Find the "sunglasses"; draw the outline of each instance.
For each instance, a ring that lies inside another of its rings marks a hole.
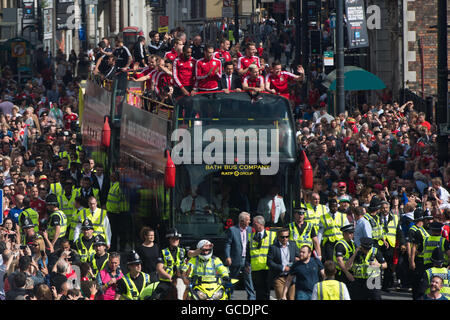
[[[280,239],[287,239],[290,237],[288,236],[279,236]]]

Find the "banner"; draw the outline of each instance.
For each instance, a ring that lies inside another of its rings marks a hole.
[[[164,151],[168,146],[168,129],[170,121],[146,111],[124,103],[122,107],[122,114],[120,140],[121,163],[127,162],[124,158],[131,158],[138,162],[140,166],[146,167],[150,171],[156,171],[164,174],[166,161],[164,155]]]
[[[346,19],[348,38],[348,49],[368,47],[369,44],[366,21],[365,15],[364,4],[363,0],[345,0],[345,9]]]

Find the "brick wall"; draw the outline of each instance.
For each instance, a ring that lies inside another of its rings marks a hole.
[[[408,51],[415,51],[415,61],[408,63],[408,71],[416,71],[416,82],[412,81],[408,83],[408,88],[418,93],[421,92],[422,70],[419,46],[419,38],[423,48],[423,58],[424,70],[423,74],[424,80],[424,90],[426,96],[437,94],[437,29],[430,29],[430,26],[437,26],[437,0],[409,0],[407,3],[407,11],[414,11],[415,17],[414,21],[408,21],[408,31],[415,32],[415,41],[408,41]],[[450,5],[447,12],[448,19],[450,23]],[[448,40],[448,50],[450,53],[450,32]],[[450,58],[448,61],[450,67]]]

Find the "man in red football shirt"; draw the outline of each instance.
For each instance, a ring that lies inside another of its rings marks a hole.
[[[255,43],[251,42],[249,42],[245,50],[246,55],[242,57],[239,58],[237,67],[237,71],[240,76],[244,77],[248,75],[249,75],[249,66],[253,64],[255,64],[258,68],[259,70],[260,66],[260,62],[259,57],[255,56],[256,52],[257,52]]]
[[[181,55],[183,47],[183,40],[179,38],[176,38],[174,41],[174,46],[171,51],[165,53],[164,60],[165,60],[169,59],[172,63],[179,55]]]
[[[218,89],[218,82],[222,76],[222,65],[220,60],[214,58],[214,49],[211,45],[207,45],[205,49],[204,58],[198,60],[196,64],[196,69],[195,73],[196,77],[195,90],[200,91],[212,91]]]
[[[265,83],[265,90],[274,94],[278,94],[283,96],[289,99],[289,90],[288,85],[289,81],[302,81],[304,77],[303,76],[302,71],[299,76],[286,71],[282,71],[282,67],[281,62],[275,60],[272,64],[272,72],[266,76]],[[303,69],[298,70],[303,71]]]
[[[146,91],[148,90],[152,90],[152,77],[155,72],[157,72],[157,68],[156,67],[158,61],[159,63],[159,57],[155,55],[150,55],[147,60],[147,62],[148,66],[144,68],[141,72],[137,73],[135,72],[133,76],[132,81],[139,82],[145,81],[145,82],[144,86]]]
[[[157,74],[155,81],[155,90],[159,97],[162,98],[163,96],[163,90],[168,90],[167,93],[168,91],[171,95],[173,92],[173,87],[174,81],[172,75],[165,71],[168,70],[172,70],[173,65],[171,59],[164,60],[166,61],[161,60],[161,64],[162,62],[164,64],[163,68],[160,68],[161,71]]]
[[[250,65],[249,68],[249,72],[250,74],[244,78],[242,86],[243,86],[243,90],[249,91],[251,96],[256,96],[259,92],[263,92],[265,90],[264,85],[264,79],[259,73],[259,68],[255,65]]]
[[[191,95],[195,81],[194,75],[195,70],[195,66],[196,60],[192,56],[192,48],[188,46],[184,46],[182,55],[178,57],[174,60],[172,72],[175,84],[174,93],[175,98],[183,95],[187,96]]]
[[[46,203],[45,201],[39,198],[39,191],[37,186],[33,186],[31,190],[31,196],[30,207],[38,212],[39,216],[39,220],[44,219],[45,219],[47,214]]]
[[[78,119],[78,115],[77,114],[72,112],[70,106],[67,106],[65,109],[65,113],[63,117],[64,124],[64,128],[67,130],[71,130],[71,127],[72,123],[76,123]]]
[[[228,50],[229,50],[230,46],[230,41],[227,39],[225,38],[221,40],[220,44],[220,48],[215,52],[214,53],[214,57],[222,62],[222,66],[224,66],[226,62],[228,62],[232,60],[232,58]]]

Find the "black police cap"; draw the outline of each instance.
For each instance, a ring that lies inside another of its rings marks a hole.
[[[355,230],[353,224],[348,224],[340,228],[341,232],[355,233],[354,232]]]
[[[360,243],[363,248],[367,249],[371,249],[373,245],[373,239],[368,237],[363,237],[362,239],[361,237]]]

